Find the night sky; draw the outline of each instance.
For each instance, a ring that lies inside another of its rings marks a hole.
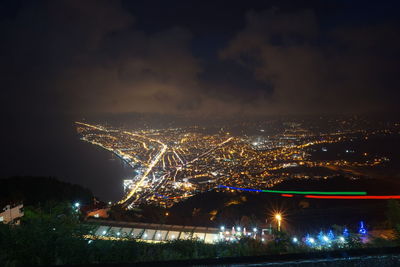
[[[5,170],[2,175],[27,173],[38,166],[38,158],[52,162],[54,155],[65,155],[61,140],[73,130],[69,121],[95,114],[140,112],[145,113],[176,114],[186,116],[214,116],[304,114],[384,112],[393,114],[400,112],[400,37],[399,4],[395,1],[204,1],[26,1],[10,0],[0,2],[0,69],[2,129],[4,144],[2,154]],[[31,173],[52,173],[51,171]]]
[[[266,114],[334,112],[398,111],[400,57],[399,6],[387,1],[256,1],[200,1],[11,1],[2,2],[0,18],[2,106],[8,110],[33,113],[66,113],[70,114],[144,112],[174,113],[195,115],[232,114]]]

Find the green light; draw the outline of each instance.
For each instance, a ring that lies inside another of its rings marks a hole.
[[[309,195],[307,194],[314,195],[367,195],[367,193],[365,192],[335,192],[317,191],[290,191],[272,190],[262,190],[262,192],[272,193],[289,194],[300,194]]]

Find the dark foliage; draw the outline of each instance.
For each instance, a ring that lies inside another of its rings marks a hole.
[[[52,200],[60,202],[61,201],[67,201],[71,202],[78,201],[82,203],[89,203],[93,197],[92,191],[81,186],[60,181],[52,177],[37,177],[25,176],[23,177],[13,177],[0,179],[0,187],[3,191],[0,195],[0,206],[4,206],[8,204],[23,202],[26,205],[34,205]]]

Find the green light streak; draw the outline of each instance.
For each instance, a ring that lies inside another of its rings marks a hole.
[[[305,194],[316,195],[367,195],[367,192],[334,192],[316,191],[289,191],[271,190],[262,190],[262,192],[271,193],[291,194],[302,194],[307,195]]]

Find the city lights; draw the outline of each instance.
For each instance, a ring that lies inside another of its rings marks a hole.
[[[267,137],[263,136],[254,137],[248,136],[227,136],[226,133],[210,134],[195,132],[192,127],[170,128],[161,130],[151,129],[132,131],[116,128],[111,129],[98,125],[76,122],[77,129],[83,141],[96,145],[113,153],[132,168],[134,174],[126,180],[125,186],[127,193],[119,203],[130,209],[142,203],[153,204],[169,207],[177,202],[209,190],[235,190],[275,194],[279,194],[283,197],[300,197],[320,199],[400,199],[399,195],[377,196],[369,195],[364,191],[344,191],[274,190],[268,188],[290,179],[308,179],[312,177],[307,174],[292,174],[286,171],[293,167],[301,166],[307,168],[319,167],[324,168],[347,168],[379,165],[387,162],[389,158],[374,156],[362,157],[359,162],[351,162],[343,159],[333,160],[314,160],[310,158],[310,151],[314,146],[333,144],[351,140],[355,134],[367,135],[371,133],[354,129],[350,129],[339,132],[328,132],[322,135],[306,134],[307,130],[294,131],[289,134],[285,133]],[[289,123],[292,130],[302,125]],[[325,180],[329,176],[317,176]]]

